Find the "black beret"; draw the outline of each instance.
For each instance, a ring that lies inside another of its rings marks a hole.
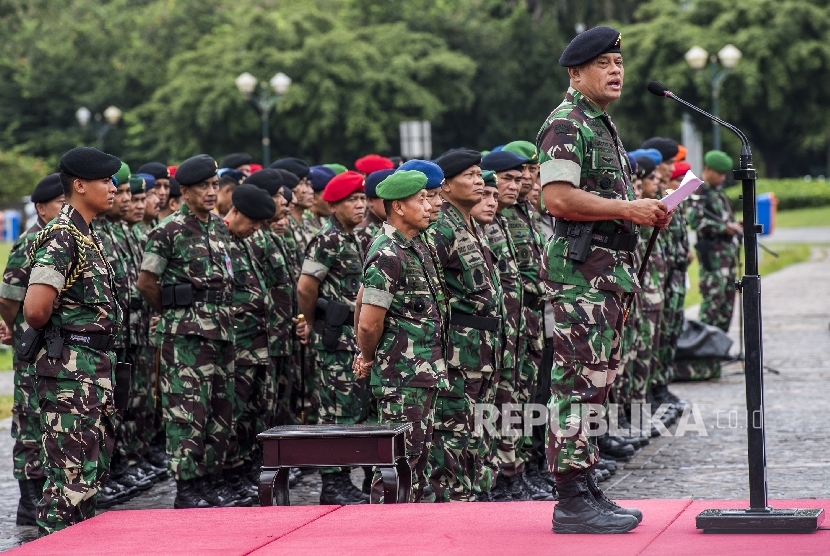
[[[646,149],[653,148],[660,152],[661,155],[664,162],[671,162],[678,153],[678,143],[672,139],[660,137],[652,137],[644,142],[640,148]]]
[[[61,157],[59,167],[60,171],[67,174],[78,178],[91,180],[111,177],[117,173],[121,167],[121,161],[116,157],[93,148],[89,147],[78,147],[70,150]]]
[[[232,203],[242,214],[253,220],[268,220],[275,216],[276,209],[276,205],[270,194],[266,191],[255,185],[250,183],[243,183],[234,190],[232,196]]]
[[[293,199],[293,194],[292,190],[288,187],[284,185],[283,185],[281,189],[283,197],[284,197],[287,203],[290,203]]]
[[[284,184],[284,179],[280,172],[274,169],[266,168],[252,174],[243,181],[243,184],[251,184],[264,190],[271,196],[276,195]]]
[[[224,157],[219,164],[219,168],[224,168],[235,169],[241,166],[250,164],[252,161],[251,155],[245,152],[236,153],[230,154]]]
[[[63,186],[60,180],[60,174],[56,173],[47,176],[38,182],[32,194],[30,200],[34,203],[45,203],[50,201],[59,196],[64,194]]]
[[[637,178],[641,179],[651,174],[654,170],[656,166],[653,160],[647,157],[639,157],[636,159],[637,167],[636,174],[635,174]]]
[[[174,178],[170,178],[170,187],[169,198],[178,198],[182,196],[179,182]]]
[[[234,169],[222,168],[218,172],[219,177],[229,180],[234,181],[237,185],[242,183],[247,176],[240,171]]]
[[[468,168],[480,163],[482,158],[480,152],[475,150],[474,149],[453,149],[446,152],[434,161],[443,171],[445,179],[449,179],[459,174]]]
[[[385,170],[377,170],[367,175],[364,183],[365,193],[368,198],[372,199],[379,198],[376,192],[377,186],[387,177],[395,172],[394,168]]]
[[[283,179],[283,184],[293,189],[300,183],[300,179],[297,175],[290,171],[280,168],[274,169],[281,174]]]
[[[187,159],[179,165],[176,171],[176,178],[181,186],[188,186],[200,183],[216,175],[218,167],[216,162],[210,155],[202,154]]]
[[[276,161],[269,166],[271,169],[283,169],[293,173],[301,179],[306,177],[309,172],[309,165],[302,159],[294,157],[288,157]]]
[[[144,173],[152,175],[156,179],[169,179],[170,175],[167,166],[159,162],[150,162],[141,166],[136,173]]]
[[[480,164],[481,170],[491,170],[495,172],[500,172],[515,169],[521,169],[522,165],[528,163],[529,159],[510,151],[501,150],[501,151],[492,152],[483,157]]]
[[[587,30],[575,36],[562,53],[559,60],[560,65],[566,67],[572,67],[581,65],[605,53],[621,53],[621,34],[615,29],[605,26],[599,26]]]

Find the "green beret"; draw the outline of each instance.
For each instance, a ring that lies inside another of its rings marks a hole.
[[[145,193],[145,180],[141,175],[131,174],[129,180],[130,186],[130,190],[131,194],[140,194]]]
[[[404,170],[395,172],[387,177],[377,185],[376,191],[377,197],[386,200],[395,200],[407,198],[415,194],[424,189],[428,180],[427,176],[422,172],[414,170]]]
[[[517,141],[513,141],[507,144],[503,147],[503,151],[507,151],[512,152],[528,159],[528,163],[535,164],[539,163],[538,153],[535,145],[528,141],[519,140]]]
[[[113,177],[116,187],[125,184],[129,182],[130,172],[129,166],[126,163],[122,162],[120,168]]]
[[[704,165],[717,172],[722,173],[727,173],[733,169],[733,161],[725,152],[718,150],[713,150],[706,153],[704,157]]]
[[[341,164],[333,163],[329,163],[331,164],[325,164],[321,165],[324,166],[330,169],[336,173],[334,174],[340,174],[348,170],[347,169],[347,168]]]
[[[492,170],[484,170],[482,173],[482,177],[484,181],[485,186],[497,188],[498,187],[496,177],[496,172]]]

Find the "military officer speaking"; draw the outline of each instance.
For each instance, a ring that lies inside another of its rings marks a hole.
[[[638,242],[634,224],[665,227],[672,218],[663,202],[653,199],[634,200],[627,157],[606,108],[621,96],[624,74],[620,32],[608,27],[597,27],[577,35],[563,52],[558,62],[569,70],[570,84],[565,99],[544,122],[536,141],[540,153],[543,208],[557,219],[554,236],[547,242],[544,260],[553,291],[555,330],[548,441],[548,466],[554,475],[559,498],[553,517],[553,531],[561,533],[622,533],[637,527],[641,518],[640,511],[621,508],[606,498],[595,482],[593,470],[599,459],[596,441],[584,421],[587,403],[600,411],[620,364],[620,344],[625,296],[640,291],[633,252]]]

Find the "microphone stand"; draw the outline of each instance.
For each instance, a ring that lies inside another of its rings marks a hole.
[[[742,182],[743,209],[744,221],[748,226],[745,232],[745,274],[735,285],[741,295],[744,324],[745,366],[750,504],[746,510],[716,509],[703,510],[696,518],[696,527],[707,532],[735,533],[740,532],[771,533],[814,532],[825,517],[822,509],[773,509],[768,504],[766,469],[763,386],[763,352],[761,306],[761,278],[758,272],[758,235],[764,228],[756,222],[756,171],[753,166],[751,150],[747,138],[741,130],[676,96],[659,83],[652,82],[647,89],[654,94],[671,98],[735,133],[741,139],[740,168],[733,171],[734,178]]]

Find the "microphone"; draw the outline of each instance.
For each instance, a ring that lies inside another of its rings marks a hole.
[[[740,139],[742,143],[741,159],[748,157],[747,162],[751,164],[751,152],[748,139],[742,131],[733,125],[726,122],[718,118],[696,106],[678,97],[662,84],[656,81],[651,81],[647,86],[648,91],[657,96],[670,98],[699,113],[711,120],[735,133]]]

